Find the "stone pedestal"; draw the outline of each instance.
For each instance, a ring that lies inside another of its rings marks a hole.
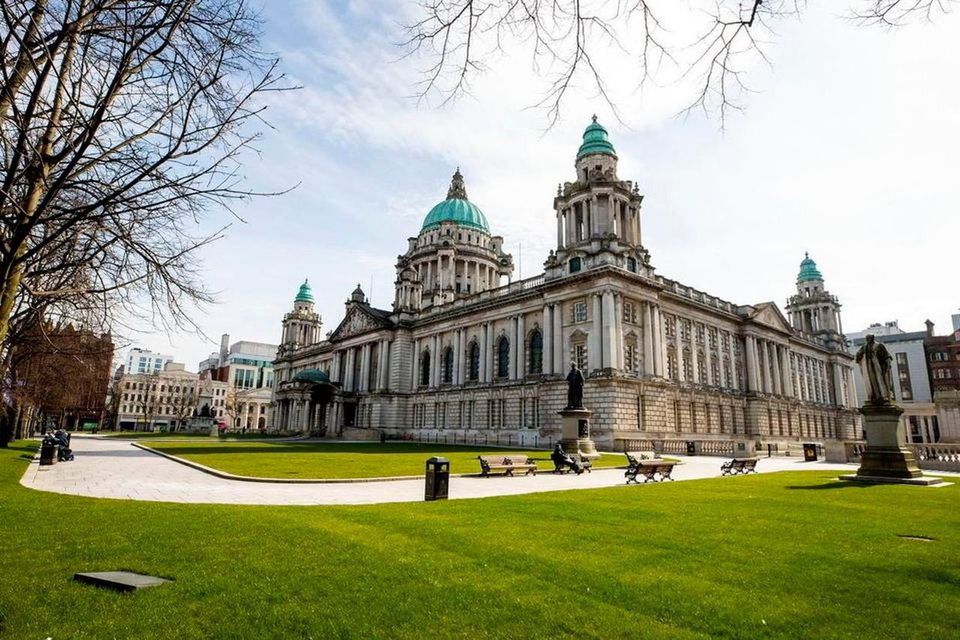
[[[840,479],[873,484],[886,483],[929,485],[941,483],[940,478],[924,477],[911,450],[903,445],[903,436],[899,419],[903,411],[895,404],[875,405],[867,404],[859,410],[863,416],[864,428],[866,432],[867,445],[861,457],[861,465],[856,475],[843,475]]]
[[[561,444],[565,452],[572,454],[576,453],[587,459],[595,459],[601,457],[590,435],[590,417],[593,411],[583,408],[576,409],[564,409],[559,412],[561,419]]]

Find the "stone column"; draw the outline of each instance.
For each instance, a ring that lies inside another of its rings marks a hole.
[[[564,350],[563,327],[563,308],[562,303],[558,302],[553,305],[553,311],[552,316],[553,320],[554,360],[553,372],[562,374],[565,370],[564,363]]]
[[[340,379],[340,365],[342,354],[343,353],[338,351],[334,354],[330,378],[331,382],[342,382]]]
[[[674,342],[676,358],[677,378],[678,381],[685,381],[685,369],[683,365],[683,359],[681,335],[681,319],[675,315],[675,327]]]
[[[420,349],[421,339],[414,339],[413,344],[413,358],[412,367],[413,371],[412,380],[412,390],[416,390],[420,383],[419,373],[420,375]]]
[[[757,353],[756,338],[749,335],[745,337],[746,349],[746,357],[745,361],[747,392],[758,392],[757,379],[757,373],[756,369]]]
[[[480,346],[479,378],[481,382],[486,383],[488,380],[487,376],[488,360],[487,356],[488,328],[487,322],[480,325]]]
[[[644,312],[643,319],[643,340],[644,374],[650,376],[655,375],[656,371],[656,359],[654,353],[653,330],[654,332],[652,304],[649,302],[644,302],[643,307]]]
[[[430,346],[430,375],[429,386],[434,387],[439,386],[438,365],[441,358],[439,343],[439,335],[435,334],[430,339],[431,348]]]
[[[843,384],[841,372],[841,366],[837,363],[831,363],[832,376],[834,382],[835,406],[843,406]]]
[[[548,375],[553,373],[553,331],[552,310],[552,305],[545,304],[543,308],[542,324],[543,350],[543,374]]]
[[[371,344],[366,342],[361,348],[361,367],[360,374],[361,378],[358,385],[358,389],[362,392],[365,392],[369,390],[369,378],[370,354]]]
[[[653,332],[654,350],[656,357],[655,369],[658,376],[662,377],[666,377],[667,357],[666,343],[664,339],[663,328],[663,320],[659,304],[655,303],[653,307]]]
[[[614,299],[613,332],[613,342],[611,366],[616,369],[622,370],[626,368],[624,361],[623,318],[623,296],[615,291],[612,295]]]
[[[790,356],[790,351],[788,346],[783,346],[781,354],[781,380],[783,387],[783,394],[787,397],[792,397],[794,394],[789,362]]]
[[[563,247],[563,240],[562,221],[563,217],[562,208],[557,211],[557,247],[558,249]]]
[[[601,297],[599,294],[591,294],[592,304],[591,330],[588,337],[588,372],[603,367],[602,347],[601,344],[602,322]]]
[[[601,344],[601,366],[607,368],[613,366],[613,351],[615,347],[613,332],[613,318],[615,311],[615,306],[612,292],[606,289],[600,295],[602,310],[600,342]]]
[[[692,321],[691,324],[691,351],[692,373],[692,382],[700,383],[699,372],[699,349],[696,338],[697,336],[697,328],[696,323]]]
[[[509,323],[509,329],[507,335],[510,342],[509,356],[510,360],[508,369],[510,379],[514,380],[518,378],[518,364],[517,359],[519,339],[518,332],[518,317],[511,317]]]
[[[524,316],[522,313],[517,316],[517,338],[516,355],[517,359],[516,370],[516,378],[521,380],[525,378],[526,372],[526,344],[525,321]]]
[[[352,347],[347,350],[346,355],[344,378],[345,378],[344,383],[346,391],[355,391],[354,370],[355,348]]]
[[[453,384],[458,385],[462,384],[461,372],[462,352],[462,329],[455,329],[453,336],[453,365],[452,380]]]
[[[774,343],[771,343],[773,359],[773,381],[774,393],[782,396],[784,395],[781,375],[780,350],[780,346]]]

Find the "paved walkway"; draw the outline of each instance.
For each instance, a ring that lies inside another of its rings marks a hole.
[[[21,479],[21,484],[37,490],[90,497],[169,502],[260,505],[314,505],[367,504],[423,501],[423,479],[338,484],[292,484],[228,480],[208,474],[135,447],[130,442],[104,438],[73,436],[72,445],[77,455],[75,461],[41,467],[34,461]],[[496,477],[453,477],[450,481],[450,499],[462,499],[624,485],[623,469],[599,469],[583,476],[544,474],[512,478]],[[679,457],[686,463],[676,467],[673,474],[678,481],[720,476],[721,457]],[[760,459],[757,469],[762,473],[789,470],[856,470],[856,465],[817,463],[805,463],[795,458]]]

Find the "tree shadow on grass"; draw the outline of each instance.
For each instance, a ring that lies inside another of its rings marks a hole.
[[[856,488],[860,489],[875,486],[866,483],[854,482],[837,480],[822,484],[814,485],[786,486],[787,490],[828,490],[833,489]]]

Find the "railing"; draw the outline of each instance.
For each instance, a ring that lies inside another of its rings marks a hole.
[[[920,466],[924,469],[947,471],[960,471],[960,444],[918,444],[910,445],[914,452]]]
[[[618,451],[628,452],[641,451],[656,451],[656,444],[653,440],[633,439],[622,439],[618,438],[615,442],[614,449]]]
[[[420,430],[398,434],[386,434],[385,439],[391,441],[397,440],[417,442],[427,444],[478,446],[503,447],[515,447],[531,449],[552,449],[558,439],[551,436],[541,436],[539,432],[532,430],[528,433],[499,432],[489,433],[468,432],[464,430],[452,430]]]
[[[727,440],[722,441],[718,440],[707,440],[695,442],[698,455],[707,455],[730,456],[734,456],[734,442]]]

